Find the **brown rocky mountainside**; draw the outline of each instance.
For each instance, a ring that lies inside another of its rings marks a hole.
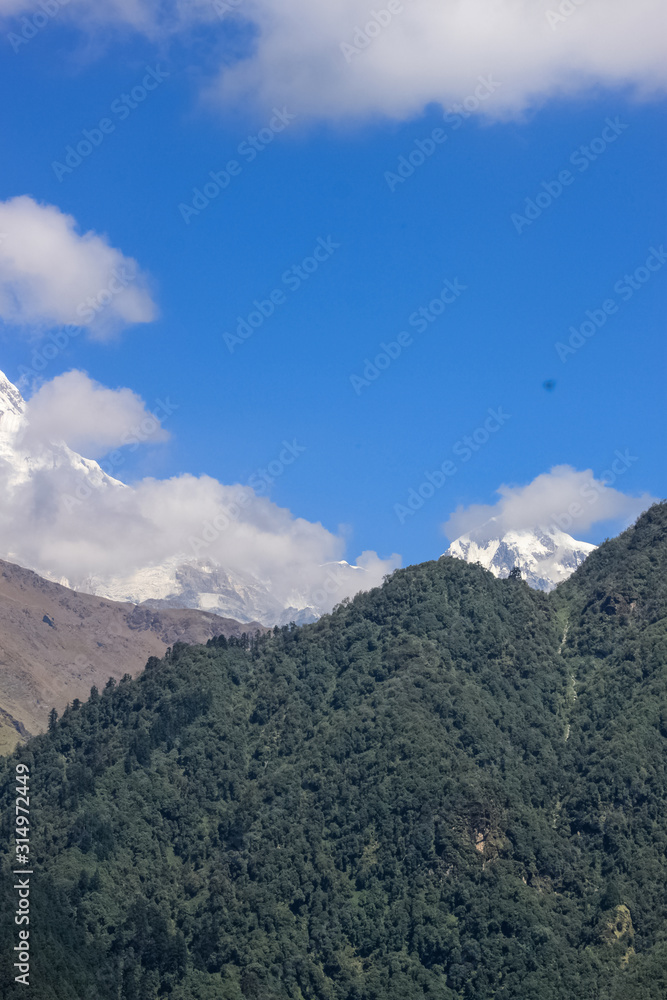
[[[149,656],[162,656],[167,648],[176,642],[201,643],[216,635],[239,636],[244,632],[266,631],[265,627],[256,622],[245,624],[207,612],[188,609],[156,609],[116,602],[77,592],[43,579],[35,573],[0,559],[0,753],[7,753],[20,740],[44,730],[52,707],[60,713],[73,699],[87,700],[92,686],[103,687],[110,677],[117,679],[128,673],[134,676],[142,670]]]

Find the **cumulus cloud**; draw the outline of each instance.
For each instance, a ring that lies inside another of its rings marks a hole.
[[[443,529],[450,541],[474,530],[476,539],[482,541],[515,530],[557,527],[575,536],[585,533],[596,523],[607,521],[621,521],[627,526],[658,499],[646,493],[636,497],[622,492],[611,485],[620,479],[636,459],[628,451],[616,453],[609,469],[596,478],[591,469],[579,471],[568,465],[556,466],[524,486],[501,485],[497,491],[499,499],[495,504],[460,506],[443,525]]]
[[[334,117],[377,113],[403,119],[416,114],[433,101],[446,107],[474,93],[480,77],[492,76],[501,85],[479,109],[491,115],[513,115],[554,94],[571,94],[601,84],[614,87],[629,85],[641,92],[663,90],[667,82],[665,9],[660,0],[641,0],[629,6],[624,0],[587,0],[558,21],[546,16],[549,10],[558,12],[558,4],[515,0],[404,0],[401,10],[379,26],[371,11],[386,8],[384,3],[372,7],[364,0],[340,0],[335,4],[314,3],[310,0],[248,0],[248,6],[239,8],[257,25],[258,35],[252,56],[221,72],[220,93],[233,100],[250,95],[268,105],[278,97],[303,112]]]
[[[31,398],[26,406],[27,423],[23,438],[24,447],[47,441],[62,441],[74,450],[93,458],[98,458],[119,447],[130,445],[135,447],[140,443],[166,441],[170,436],[162,427],[157,415],[149,412],[140,397],[128,388],[110,389],[93,380],[84,372],[72,370],[44,384]]]
[[[146,411],[142,402],[130,390],[106,390],[78,371],[48,382],[26,405],[22,418],[8,408],[0,418],[0,556],[81,589],[125,599],[150,584],[153,597],[167,597],[174,578],[183,566],[198,566],[200,590],[203,571],[210,576],[212,592],[226,584],[221,569],[240,580],[250,601],[269,593],[279,608],[316,606],[328,610],[345,597],[380,584],[385,575],[401,564],[399,556],[381,560],[375,552],[363,552],[354,567],[344,563],[346,538],[290,512],[243,484],[224,485],[210,476],[181,475],[165,480],[148,478],[127,486],[104,472],[121,472],[122,464],[107,465],[73,455],[56,442],[57,437],[74,443],[87,433],[99,450],[122,443],[123,427],[140,420]],[[92,421],[89,430],[77,430],[76,414],[80,406],[81,422]]]
[[[0,203],[0,318],[9,324],[40,329],[69,324],[85,327],[93,338],[104,339],[128,324],[151,322],[156,316],[156,307],[147,288],[147,278],[140,270],[136,261],[109,245],[107,239],[90,231],[81,235],[77,232],[75,219],[51,205],[43,205],[24,195]]]
[[[225,18],[246,26],[249,40],[246,52],[238,58],[238,34],[234,35],[234,54],[224,53],[216,95],[225,102],[251,98],[262,108],[287,101],[295,112],[336,118],[377,113],[396,118],[412,117],[433,101],[446,107],[474,93],[479,77],[491,75],[502,84],[480,108],[491,115],[515,114],[553,95],[577,93],[600,85],[633,88],[638,94],[664,91],[667,81],[667,22],[663,0],[581,0],[573,3],[554,0],[402,0],[396,12],[389,12],[386,0],[336,0],[335,4],[302,0],[155,0],[71,0],[61,13],[83,26],[119,23],[153,36],[185,32],[202,21],[218,23],[223,41]],[[0,0],[0,13],[13,15],[33,10],[33,0]]]

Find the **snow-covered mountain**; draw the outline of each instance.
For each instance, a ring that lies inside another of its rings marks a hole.
[[[32,446],[25,441],[27,426],[25,414],[26,404],[18,388],[0,370],[0,475],[5,489],[14,490],[37,478],[44,472],[62,467],[84,477],[96,488],[112,487],[125,489],[124,484],[106,475],[96,461],[86,459],[71,450],[63,443],[53,443],[46,449]]]
[[[0,371],[0,558],[19,564],[50,580],[84,593],[156,608],[193,608],[245,622],[257,621],[269,626],[313,621],[345,596],[378,583],[377,572],[339,560],[317,563],[306,580],[290,566],[291,574],[262,576],[248,567],[236,549],[236,567],[230,567],[211,550],[194,556],[188,541],[192,535],[202,538],[202,520],[188,521],[188,497],[182,504],[185,526],[169,550],[169,529],[163,529],[156,550],[160,554],[148,561],[139,556],[131,572],[123,571],[113,553],[122,540],[126,547],[132,532],[142,531],[141,543],[156,533],[155,517],[150,518],[137,491],[104,472],[99,463],[81,456],[62,442],[42,442],[32,437],[25,402],[17,387]],[[109,558],[101,560],[99,549],[100,523]],[[37,524],[39,539],[32,537]]]
[[[482,526],[456,539],[444,554],[465,560],[470,563],[479,563],[497,577],[506,579],[513,567],[518,567],[529,586],[544,591],[549,591],[568,578],[597,546],[576,540],[568,534],[554,527],[538,527],[531,530],[497,531],[493,518]]]
[[[227,570],[207,559],[194,559],[184,562],[177,556],[160,565],[143,568],[130,575],[106,580],[96,577],[89,577],[76,589],[117,601],[127,601],[150,608],[191,608],[210,612],[242,622],[259,621],[264,625],[304,624],[314,621],[323,613],[321,608],[306,604],[295,595],[298,606],[291,604],[286,606],[273,595],[269,586],[253,576]]]
[[[294,561],[322,527],[302,521],[289,521],[289,512],[281,511],[265,499],[254,498],[253,521],[244,520],[245,511],[234,521],[232,533],[213,527],[216,510],[223,525],[243,489],[182,476],[170,481],[147,480],[133,488],[107,474],[95,460],[85,458],[63,443],[39,440],[32,431],[20,391],[0,371],[0,556],[72,589],[105,598],[158,608],[193,608],[245,622],[258,621],[269,626],[312,621],[347,596],[379,584],[387,569],[372,552],[363,554],[357,566],[332,558],[324,545],[313,546],[320,559]],[[446,554],[482,564],[497,576],[506,576],[517,565],[530,586],[548,591],[568,577],[595,547],[551,527],[502,533],[492,521],[452,543]],[[262,569],[256,544],[252,561],[245,539],[260,536],[260,545],[275,550],[272,567]],[[271,534],[265,526],[278,520],[281,534]]]

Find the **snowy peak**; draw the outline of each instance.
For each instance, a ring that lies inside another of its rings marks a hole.
[[[279,568],[270,576],[239,566],[239,558],[227,565],[224,551],[218,560],[193,557],[191,540],[179,524],[180,535],[161,537],[159,528],[141,506],[144,501],[132,488],[107,474],[98,462],[83,457],[62,441],[43,440],[30,434],[30,408],[15,385],[0,371],[0,558],[30,569],[46,579],[83,593],[157,609],[187,608],[210,612],[244,623],[260,622],[268,626],[313,622],[344,596],[358,591],[372,575],[363,565],[355,566],[342,560],[317,564],[303,581],[289,577],[286,585]],[[97,514],[109,527],[109,548],[114,549],[114,532],[126,533],[139,521],[149,537],[152,530],[156,539],[155,553],[146,545],[147,559],[130,563],[125,573],[113,559],[88,557],[86,553],[97,551]],[[35,516],[52,526],[47,547],[34,542],[30,527]],[[196,541],[203,530],[202,524],[196,516],[190,530]],[[73,559],[64,567],[61,553],[84,553],[85,558]]]
[[[22,416],[25,408],[25,402],[21,394],[15,385],[9,381],[3,372],[0,371],[0,419],[10,414],[16,417]]]
[[[549,591],[568,578],[597,546],[576,540],[566,533],[555,528],[540,528],[515,530],[496,534],[498,528],[491,520],[480,527],[456,539],[450,546],[444,555],[459,558],[470,563],[478,563],[499,578],[506,578],[514,566],[519,568],[525,581],[535,589]]]
[[[25,434],[29,428],[25,401],[17,387],[0,370],[0,486],[12,490],[47,473],[62,473],[62,484],[68,475],[73,478],[75,485],[87,484],[97,489],[112,487],[125,490],[125,485],[105,473],[97,462],[83,457],[71,449],[62,441],[54,440],[46,446],[41,442],[33,441]],[[0,552],[0,557],[21,562],[20,558],[12,551]],[[29,566],[35,571],[44,574],[43,566]]]
[[[2,371],[0,371],[0,439],[5,445],[4,451],[11,448],[17,434],[25,424],[25,413],[26,403],[18,389],[13,383],[9,381]]]
[[[78,585],[80,589],[89,593],[154,609],[171,608],[175,609],[190,608],[232,618],[243,623],[258,621],[268,625],[303,624],[314,621],[322,614],[322,610],[307,606],[306,601],[297,599],[298,606],[282,602],[275,597],[268,585],[249,574],[233,572],[204,559],[192,559],[186,562],[175,556],[161,565],[143,568],[128,576],[109,579],[89,578]]]

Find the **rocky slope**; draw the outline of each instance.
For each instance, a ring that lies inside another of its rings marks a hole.
[[[201,643],[217,635],[240,636],[242,632],[265,631],[259,623],[243,624],[214,614],[188,609],[154,609],[115,602],[76,592],[42,578],[30,571],[0,560],[0,752],[6,752],[21,739],[44,730],[50,710],[55,707],[60,714],[68,702],[87,699],[93,685],[102,689],[110,676],[118,680],[127,673],[134,676],[142,670],[149,656],[162,656],[167,648],[176,642]]]

